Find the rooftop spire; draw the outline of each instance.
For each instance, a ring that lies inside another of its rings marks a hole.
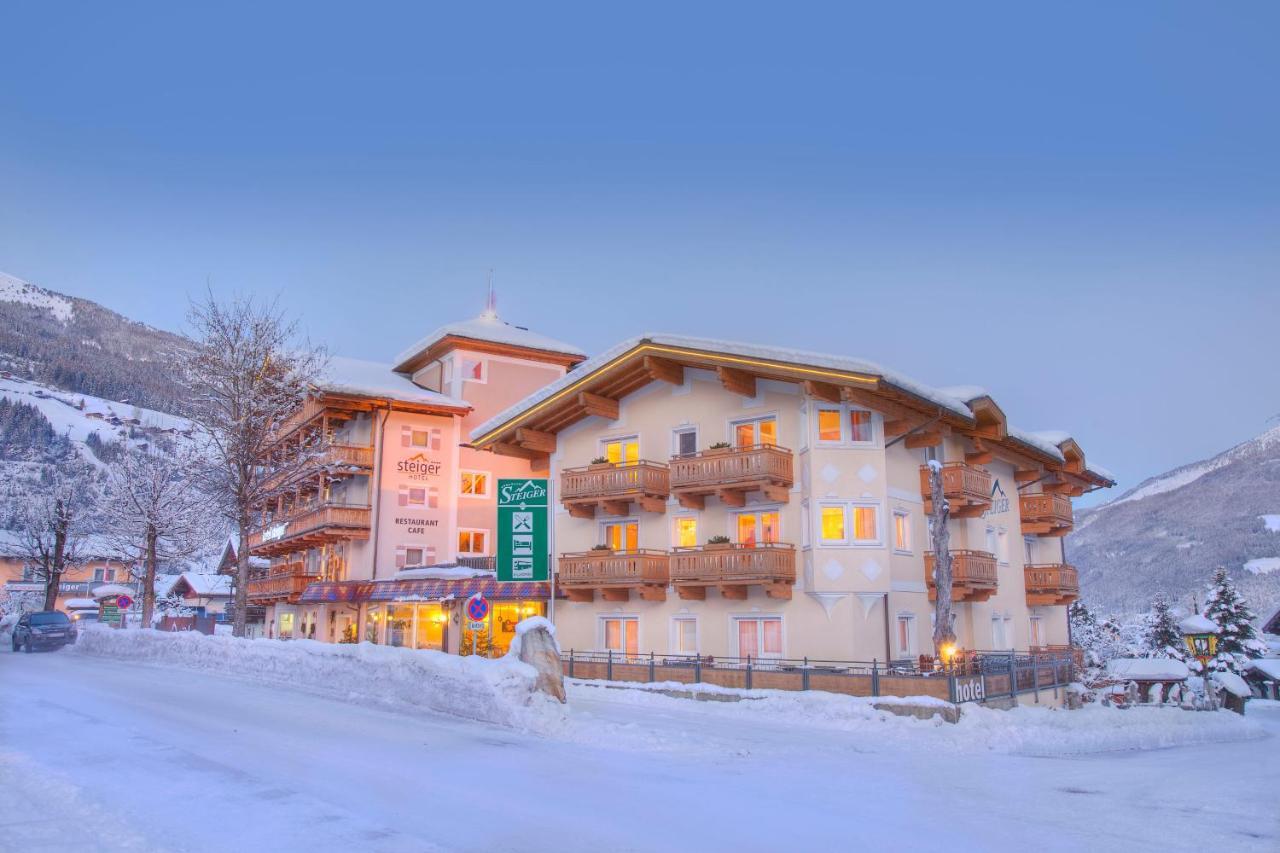
[[[485,310],[482,313],[482,318],[489,319],[497,319],[496,302],[496,298],[493,285],[493,269],[488,270],[488,291]]]

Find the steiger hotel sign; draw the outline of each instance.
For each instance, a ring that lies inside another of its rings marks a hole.
[[[497,581],[504,582],[548,581],[548,492],[546,479],[499,479],[497,498],[498,527],[497,538]]]

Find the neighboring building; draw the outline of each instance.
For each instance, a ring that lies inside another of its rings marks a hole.
[[[184,606],[199,616],[220,616],[226,612],[230,599],[232,588],[232,578],[226,575],[184,572],[169,584],[166,594],[181,597]],[[157,577],[157,595],[160,595],[160,579]]]
[[[967,650],[1020,650],[1068,643],[1066,605],[1078,596],[1077,574],[1064,558],[1062,538],[1073,526],[1071,497],[1112,484],[1110,474],[1086,463],[1082,449],[1066,434],[1022,432],[1010,426],[998,404],[979,388],[934,389],[860,360],[705,339],[653,335],[618,344],[471,431],[471,445],[549,465],[558,584],[570,600],[557,603],[555,619],[562,648],[619,652],[868,661],[905,660],[931,653],[931,571],[926,462],[939,459],[950,504],[956,629],[960,645]]]
[[[335,357],[301,412],[280,430],[275,452],[293,454],[322,448],[318,458],[289,482],[280,482],[276,499],[262,511],[261,527],[249,539],[253,556],[270,560],[248,587],[249,604],[265,606],[266,636],[311,638],[327,641],[367,641],[446,650],[503,648],[515,623],[495,609],[482,639],[469,634],[456,606],[475,590],[490,589],[518,612],[544,612],[550,591],[546,584],[497,589],[481,570],[492,569],[496,479],[531,476],[533,453],[500,457],[465,446],[467,432],[475,425],[557,379],[585,357],[578,349],[501,321],[491,309],[475,320],[444,326],[406,350],[391,366]],[[460,562],[467,567],[439,577],[396,576],[402,569]]]
[[[76,547],[81,556],[80,560],[62,575],[54,609],[66,610],[69,599],[91,599],[94,590],[105,584],[118,583],[131,584],[132,579],[125,563],[110,556],[111,548],[97,536],[81,537]],[[11,531],[0,531],[0,580],[4,582],[3,592],[9,595],[25,594],[43,596],[45,587],[43,582],[37,579],[18,542],[17,534]]]

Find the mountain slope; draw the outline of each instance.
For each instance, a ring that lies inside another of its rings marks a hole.
[[[1110,503],[1078,513],[1075,531],[1067,539],[1068,559],[1079,569],[1083,599],[1108,611],[1131,612],[1148,610],[1153,594],[1162,593],[1172,602],[1189,607],[1193,593],[1203,604],[1204,588],[1214,566],[1225,565],[1258,614],[1270,614],[1280,603],[1280,532],[1280,447],[1280,426],[1213,457],[1178,468],[1147,480]]]
[[[182,413],[188,393],[173,369],[174,357],[188,346],[181,337],[130,320],[91,301],[47,290],[0,272],[0,371],[58,388],[162,411]]]

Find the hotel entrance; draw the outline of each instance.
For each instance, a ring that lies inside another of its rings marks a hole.
[[[462,655],[476,655],[492,658],[500,657],[506,654],[515,635],[515,627],[523,619],[546,614],[546,602],[535,600],[509,602],[492,602],[488,618],[484,622],[485,628],[473,632],[467,623],[465,613],[459,612],[464,625],[458,652]]]

